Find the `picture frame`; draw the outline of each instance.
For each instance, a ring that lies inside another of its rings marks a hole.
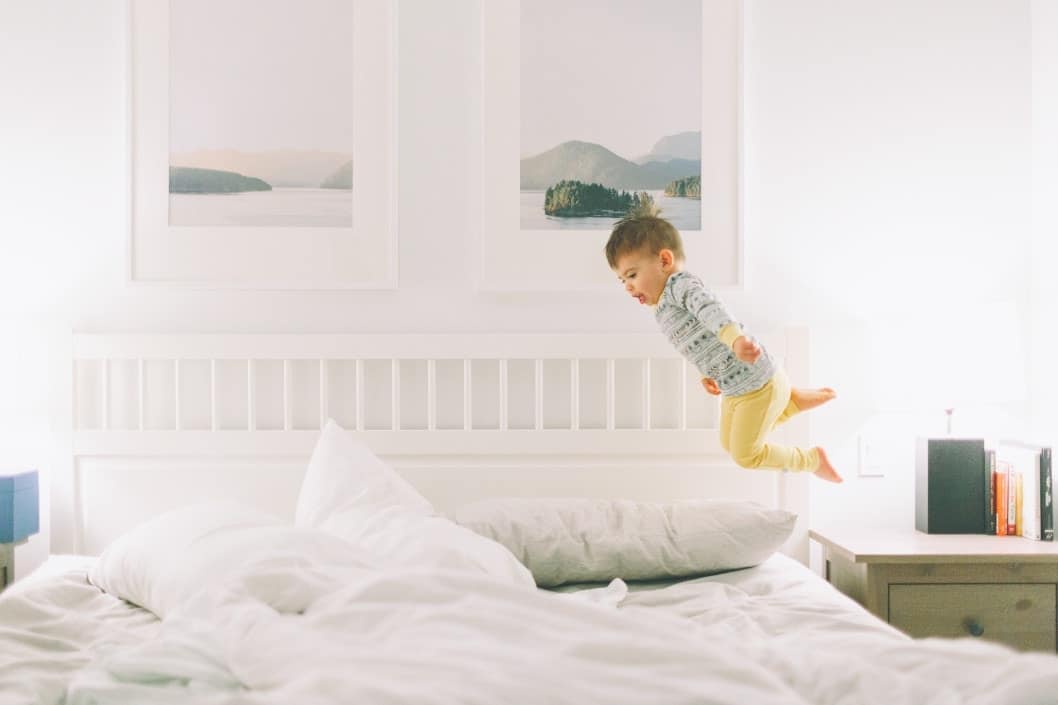
[[[156,285],[214,289],[308,290],[395,289],[397,285],[397,181],[396,0],[358,0],[351,8],[352,65],[344,71],[351,76],[351,183],[343,197],[351,198],[351,218],[346,204],[343,224],[206,224],[202,225],[172,224],[171,135],[170,15],[177,3],[127,0],[128,54],[128,164],[127,283],[134,285]],[[232,42],[239,42],[245,31],[232,34]],[[290,3],[291,12],[305,11],[295,3]],[[253,17],[249,17],[247,32],[253,32]],[[276,85],[277,95],[283,96],[283,85]]]
[[[477,233],[476,287],[481,292],[557,292],[613,290],[616,280],[603,254],[610,227],[591,230],[522,229],[519,212],[520,172],[520,73],[521,69],[520,0],[491,0],[482,7],[481,39],[482,55],[481,225]],[[741,289],[744,285],[742,209],[742,0],[701,0],[702,33],[701,188],[702,199],[700,229],[680,229],[689,266],[713,289]],[[644,14],[652,11],[644,0]],[[640,20],[629,15],[629,24]]]

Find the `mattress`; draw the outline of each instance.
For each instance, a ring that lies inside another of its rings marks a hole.
[[[161,624],[152,613],[101,591],[86,580],[87,568],[95,558],[83,556],[52,556],[30,575],[7,588],[0,596],[0,705],[61,702],[71,675],[89,663],[97,652],[116,646],[131,644],[154,638]]]
[[[85,580],[91,557],[57,557],[0,596],[0,703],[257,703],[268,705],[290,702],[455,703],[689,703],[953,705],[961,704],[1053,705],[1058,687],[1058,659],[1043,655],[1022,655],[1000,646],[969,640],[913,640],[878,620],[800,564],[778,553],[754,568],[681,581],[570,587],[557,591],[525,592],[463,574],[380,571],[340,587],[302,615],[280,615],[228,597],[196,605],[197,614],[161,623],[151,613],[101,592]]]
[[[621,610],[654,610],[689,619],[708,620],[710,612],[721,608],[725,620],[737,613],[772,635],[793,631],[825,634],[829,642],[840,640],[841,634],[882,635],[889,639],[910,639],[905,635],[868,612],[857,603],[840,592],[803,564],[783,554],[775,553],[758,566],[702,577],[653,581],[627,581],[625,591],[614,585],[590,584],[567,585],[552,590],[561,594],[581,595],[594,602],[616,605]]]

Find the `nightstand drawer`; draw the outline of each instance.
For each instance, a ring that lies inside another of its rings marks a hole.
[[[1056,647],[1056,589],[1054,584],[889,584],[889,623],[914,637],[955,637],[976,636],[1004,643],[1019,649],[1054,652]]]

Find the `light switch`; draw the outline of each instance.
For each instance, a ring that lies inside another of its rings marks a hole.
[[[878,441],[869,439],[861,434],[857,436],[857,468],[859,477],[884,477],[884,462]]]

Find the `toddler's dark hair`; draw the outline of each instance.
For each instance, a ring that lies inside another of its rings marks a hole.
[[[605,248],[606,258],[611,269],[615,268],[619,257],[646,247],[650,254],[656,254],[665,248],[672,251],[676,260],[681,262],[685,259],[680,235],[672,224],[658,215],[660,211],[653,202],[649,201],[630,211],[628,215],[615,224]]]

